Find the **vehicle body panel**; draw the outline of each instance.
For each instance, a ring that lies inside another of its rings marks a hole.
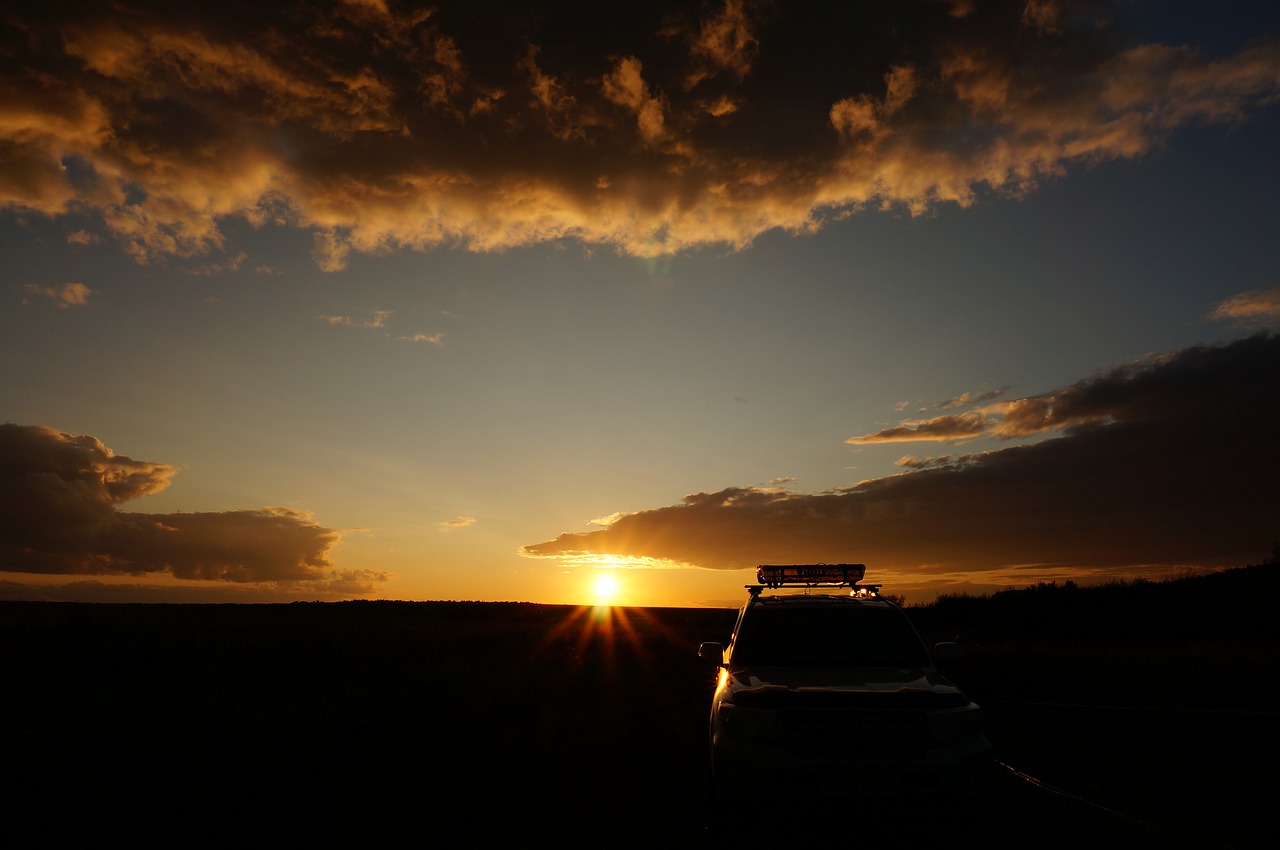
[[[755,594],[740,613],[729,645],[724,647],[709,722],[712,773],[718,795],[730,797],[799,792],[812,795],[890,796],[955,789],[990,762],[991,747],[981,729],[981,710],[937,669],[903,612],[889,601],[817,596],[756,598]],[[839,663],[866,657],[878,663]],[[747,663],[765,658],[786,663]],[[712,654],[716,645],[710,644],[701,653]],[[812,658],[823,663],[800,663]]]

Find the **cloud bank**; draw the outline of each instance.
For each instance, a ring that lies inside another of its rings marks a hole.
[[[117,455],[92,436],[67,434],[47,427],[4,424],[0,426],[0,570],[10,572],[109,576],[166,574],[178,579],[236,583],[269,583],[282,587],[315,589],[361,595],[389,576],[362,570],[334,572],[327,555],[340,538],[340,532],[318,525],[305,512],[278,507],[220,512],[153,514],[123,512],[118,505],[164,489],[177,470],[171,466]]]
[[[445,2],[428,6],[391,2],[173,4],[128,0],[119,3],[71,2],[0,15],[0,206],[27,215],[72,216],[83,241],[107,234],[140,262],[221,251],[238,257],[223,228],[229,220],[310,230],[321,269],[343,269],[351,253],[455,244],[483,252],[570,238],[644,257],[708,245],[742,247],[772,228],[801,234],[861,208],[895,207],[921,213],[940,203],[971,204],[988,191],[1016,197],[1076,165],[1141,155],[1188,123],[1238,123],[1280,95],[1280,38],[1263,37],[1224,57],[1201,57],[1191,47],[1131,43],[1104,3],[1040,0],[1034,3],[903,2],[816,9],[746,0],[591,7],[561,3]]]
[[[615,518],[607,527],[525,546],[526,556],[571,559],[605,555],[636,559],[649,558],[710,569],[742,569],[761,563],[865,562],[877,570],[922,577],[968,573],[970,581],[1003,583],[1023,568],[1095,569],[1110,574],[1170,572],[1180,568],[1237,566],[1262,560],[1280,537],[1280,441],[1276,437],[1280,408],[1280,336],[1262,334],[1217,347],[1197,347],[1127,365],[1049,393],[1006,402],[977,414],[961,429],[905,427],[850,442],[898,441],[906,434],[934,440],[957,437],[1038,438],[1037,442],[971,454],[902,462],[904,473],[821,494],[803,494],[781,489],[737,487],[686,496],[680,503]]]

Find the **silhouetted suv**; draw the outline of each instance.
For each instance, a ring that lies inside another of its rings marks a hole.
[[[895,604],[879,596],[879,586],[858,584],[866,571],[864,565],[760,566],[757,585],[748,585],[749,599],[740,611],[729,644],[703,643],[698,654],[721,665],[710,712],[710,752],[715,791],[724,796],[752,795],[756,800],[797,799],[791,795],[898,796],[961,786],[990,762],[990,745],[983,732],[981,709],[941,674],[911,623]],[[955,643],[938,643],[935,648],[935,660],[944,664],[959,657]],[[762,591],[804,587],[802,593],[768,594]]]

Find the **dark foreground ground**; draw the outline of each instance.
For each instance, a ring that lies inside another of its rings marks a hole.
[[[803,799],[761,800],[752,810],[717,811],[705,792],[706,714],[713,675],[695,656],[698,641],[726,639],[734,612],[691,609],[594,610],[526,604],[372,602],[270,606],[149,606],[0,603],[0,771],[6,846],[57,846],[88,835],[113,844],[188,846],[349,841],[364,846],[397,846],[493,837],[555,841],[563,846],[638,845],[655,841],[750,846],[815,838],[828,842],[892,841],[898,847],[1075,847],[1087,845],[1241,848],[1277,846],[1271,816],[1277,758],[1276,647],[1246,643],[975,641],[954,677],[983,704],[998,761],[986,786],[961,800],[817,806]],[[1038,787],[1010,767],[1054,788]]]

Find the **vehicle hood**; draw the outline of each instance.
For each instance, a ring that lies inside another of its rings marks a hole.
[[[791,667],[752,667],[730,669],[730,687],[735,694],[766,694],[844,693],[848,692],[869,693],[929,694],[943,696],[960,694],[960,690],[934,670],[920,667],[903,668]]]

